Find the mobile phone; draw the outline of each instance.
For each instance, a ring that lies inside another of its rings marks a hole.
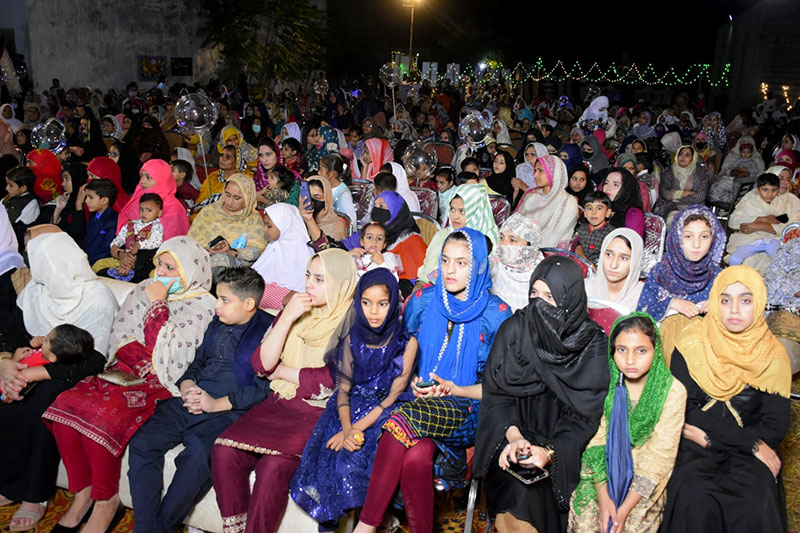
[[[419,388],[428,388],[435,385],[441,384],[437,381],[432,379],[431,380],[423,381],[416,383],[416,387]]]
[[[537,467],[527,468],[517,464],[512,463],[505,471],[524,484],[529,485],[549,477],[549,471]]]
[[[305,199],[303,206],[305,209],[305,205],[309,205],[311,208],[311,198],[310,198],[308,182],[302,181],[300,184],[300,196]],[[309,210],[311,209],[306,209]]]
[[[516,458],[518,462],[521,461],[526,460],[530,458],[530,455],[528,454],[518,454],[516,457]]]
[[[212,249],[216,247],[218,245],[226,239],[220,235],[218,235],[218,236],[208,243],[208,248]]]

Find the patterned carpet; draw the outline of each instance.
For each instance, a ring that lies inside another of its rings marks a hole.
[[[63,489],[58,489],[55,496],[54,501],[49,507],[46,514],[39,523],[36,529],[30,530],[39,533],[49,532],[57,523],[61,516],[66,512],[72,500],[72,495]],[[17,503],[6,507],[0,507],[0,532],[4,533],[8,531],[8,528],[14,514],[19,506]],[[133,512],[130,510],[126,510],[125,516],[113,531],[116,533],[127,533],[133,531]]]

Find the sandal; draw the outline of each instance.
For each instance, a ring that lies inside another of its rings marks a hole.
[[[48,502],[35,504],[43,508],[41,512],[25,509],[19,509],[13,516],[9,527],[9,531],[27,531],[35,529],[45,514],[48,506]],[[29,519],[33,521],[33,523],[29,525],[21,526],[20,525],[14,526],[14,520]]]
[[[0,507],[2,507],[10,505],[14,503],[14,501],[4,496],[0,496]]]

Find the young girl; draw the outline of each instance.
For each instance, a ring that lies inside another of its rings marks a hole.
[[[671,475],[683,426],[687,392],[681,382],[673,378],[666,365],[656,324],[648,314],[636,312],[616,319],[609,337],[609,358],[610,378],[609,391],[604,403],[604,414],[597,432],[589,443],[582,457],[581,480],[572,496],[568,531],[575,533],[595,532],[607,533],[609,521],[613,522],[612,532],[631,531],[656,531],[661,521],[666,497],[666,485]],[[626,454],[625,449],[631,450],[627,460],[632,472],[632,482],[618,505],[609,495],[609,483],[619,483],[619,473],[608,467],[607,458]],[[625,392],[629,406],[627,414],[614,412],[615,395]],[[621,430],[622,440],[610,435],[616,430]]]
[[[724,269],[715,280],[709,298],[708,314],[701,320],[695,320],[683,329],[672,357],[671,369],[676,379],[682,382],[687,392],[685,423],[673,475],[667,488],[667,499],[661,531],[667,533],[693,531],[738,531],[781,532],[786,530],[779,448],[789,425],[791,377],[790,362],[785,349],[770,331],[765,321],[766,291],[762,277],[751,267],[741,265]]]
[[[270,205],[276,201],[284,201],[284,197],[270,203],[267,195],[268,191],[279,189],[279,187],[271,187],[269,179],[275,168],[283,164],[282,153],[277,144],[274,140],[268,137],[263,137],[258,144],[257,150],[258,160],[253,178],[259,198],[259,203]]]
[[[375,269],[363,275],[357,286],[354,305],[356,320],[349,334],[340,344],[329,363],[337,368],[338,392],[331,397],[304,450],[300,466],[290,485],[292,498],[320,524],[320,531],[335,531],[339,520],[347,511],[363,504],[382,427],[395,407],[401,402],[414,399],[407,389],[417,349],[417,342],[404,328],[400,318],[401,306],[397,281],[386,269]]]
[[[498,327],[511,314],[506,303],[489,293],[488,246],[486,237],[476,230],[464,228],[451,234],[445,242],[435,285],[415,292],[408,302],[404,314],[406,328],[419,342],[418,374],[412,385],[415,399],[395,411],[384,426],[388,432],[381,438],[359,524],[355,531],[359,533],[373,532],[380,524],[397,486],[401,486],[407,515],[412,531],[433,531],[433,478],[435,473],[446,488],[457,486],[463,479],[466,449],[474,443],[481,393],[479,379]],[[433,460],[437,447],[447,459],[434,467]],[[447,475],[441,470],[443,462],[458,473]]]
[[[710,210],[703,206],[693,206],[685,209],[677,214],[666,240],[664,257],[652,270],[644,286],[638,305],[638,310],[646,312],[659,323],[670,314],[681,314],[691,318],[708,309],[707,300],[714,279],[720,270],[719,266],[725,247],[726,238],[724,229]]]
[[[320,160],[319,175],[328,179],[330,183],[333,201],[333,206],[335,211],[345,214],[350,220],[351,224],[351,229],[355,230],[357,218],[356,211],[353,201],[352,195],[348,187],[346,172],[346,166],[342,157],[336,153],[331,153],[326,155]]]
[[[388,269],[397,279],[403,272],[403,268],[401,258],[392,252],[385,252],[387,243],[386,240],[386,229],[384,225],[378,222],[373,221],[364,226],[360,231],[361,237],[360,241],[361,247],[350,250],[350,254],[355,257],[357,271],[360,277],[367,272],[380,268]]]

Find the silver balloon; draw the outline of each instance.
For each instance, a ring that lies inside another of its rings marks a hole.
[[[466,142],[472,150],[485,146],[487,137],[491,130],[491,123],[487,118],[481,115],[471,114],[463,118],[459,125],[459,135],[462,141]]]
[[[329,88],[328,83],[326,79],[322,78],[323,79],[318,79],[314,81],[313,86],[313,90],[318,96],[323,97],[327,94]]]
[[[205,94],[197,93],[193,93],[182,96],[176,105],[175,109],[175,113],[178,125],[182,128],[189,128],[195,131],[212,126],[218,118],[218,110],[210,99]]]
[[[414,141],[407,147],[402,158],[404,163],[404,167],[409,177],[420,179],[430,176],[435,170],[438,160],[433,146],[419,141]]]
[[[389,62],[381,66],[379,70],[379,77],[384,84],[390,88],[399,85],[402,80],[402,72],[398,64]]]
[[[64,124],[54,118],[52,118],[44,123],[39,124],[31,131],[31,143],[34,148],[44,148],[56,154],[60,153],[66,147],[67,142]]]

